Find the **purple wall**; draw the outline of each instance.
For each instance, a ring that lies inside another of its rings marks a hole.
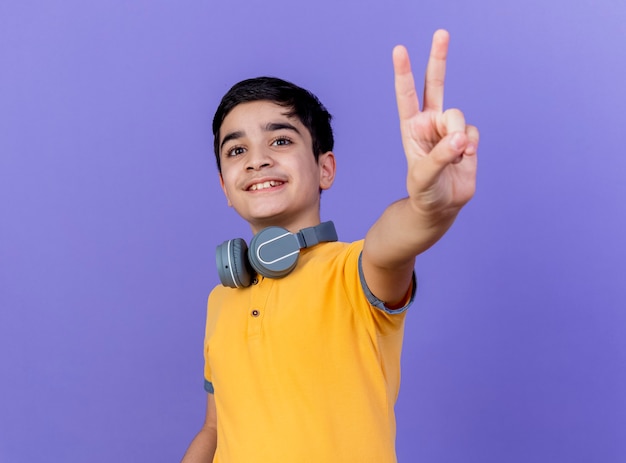
[[[626,122],[626,6],[622,0],[504,2],[491,0],[463,1],[297,2],[282,0],[257,2],[66,0],[2,2],[0,8],[0,462],[66,462],[177,461],[201,424],[204,412],[202,344],[206,296],[216,281],[214,246],[229,237],[251,235],[245,224],[227,208],[218,185],[211,147],[210,121],[219,97],[236,80],[262,74],[279,75],[314,90],[335,116],[339,178],[323,200],[323,219],[334,219],[343,240],[359,239],[388,203],[403,195],[405,165],[397,125],[390,53],[394,43],[408,45],[417,75],[422,74],[432,31],[442,26],[452,33],[446,102],[461,109],[482,130],[478,193],[446,237],[417,261],[420,293],[407,321],[402,390],[398,406],[398,453],[401,462],[626,462],[626,244],[624,127]]]

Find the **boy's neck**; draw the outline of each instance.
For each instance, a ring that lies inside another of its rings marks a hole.
[[[254,235],[262,230],[269,227],[280,227],[285,229],[292,233],[296,233],[305,228],[312,227],[320,224],[321,220],[319,214],[314,216],[305,218],[299,218],[295,220],[280,220],[280,218],[270,218],[266,220],[249,223],[249,224]]]

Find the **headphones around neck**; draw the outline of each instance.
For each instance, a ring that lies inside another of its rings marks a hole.
[[[330,242],[339,240],[332,220],[313,227],[305,228],[296,233],[292,233],[282,227],[269,227],[262,230],[252,238],[249,249],[245,241],[240,238],[228,240],[217,247],[216,254],[216,261],[218,273],[221,283],[225,286],[235,288],[250,286],[256,273],[269,278],[281,278],[287,275],[295,268],[301,249],[311,247],[323,242]]]

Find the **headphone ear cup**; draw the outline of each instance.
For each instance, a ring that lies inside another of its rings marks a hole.
[[[281,278],[289,274],[296,266],[300,251],[300,247],[296,235],[281,227],[268,227],[256,234],[251,241],[248,253],[248,259],[253,269],[259,274],[265,277],[272,278]]]
[[[235,288],[250,286],[252,279],[253,271],[248,261],[247,256],[248,247],[243,239],[237,238],[225,242],[218,246],[216,252],[216,262],[218,273],[221,283],[225,286]]]

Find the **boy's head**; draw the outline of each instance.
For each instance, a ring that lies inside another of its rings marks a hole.
[[[287,109],[286,115],[290,117],[297,117],[308,130],[312,140],[312,150],[316,161],[320,154],[333,150],[334,138],[330,122],[332,117],[316,96],[304,89],[284,80],[272,77],[259,77],[242,81],[234,85],[223,97],[216,111],[213,121],[214,149],[218,169],[221,173],[220,148],[220,130],[225,117],[239,104],[257,101],[269,101]]]

